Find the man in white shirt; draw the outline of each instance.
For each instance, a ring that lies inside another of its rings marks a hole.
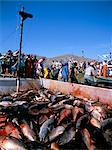
[[[84,82],[89,85],[94,85],[95,83],[95,71],[93,66],[93,62],[89,63],[91,62],[88,62],[88,66],[85,70],[84,78]]]

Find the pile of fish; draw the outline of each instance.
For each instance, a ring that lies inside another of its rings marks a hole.
[[[0,97],[0,149],[3,150],[63,150],[86,149],[91,150],[98,149],[112,149],[112,109],[107,106],[108,105],[103,105],[98,101],[87,100],[79,99],[70,95],[64,95],[59,92],[54,92],[46,89],[42,88],[38,90],[31,90],[24,92],[15,93],[10,95],[5,95]]]

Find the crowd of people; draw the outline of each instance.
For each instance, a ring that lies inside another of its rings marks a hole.
[[[22,53],[20,58],[19,55],[19,51],[16,51],[14,54],[11,50],[7,50],[9,51],[5,54],[4,55],[0,54],[0,74],[9,74],[15,77],[20,76],[18,77],[33,78],[39,78],[39,77],[56,80],[67,82],[78,83],[79,81],[79,79],[77,77],[78,74],[82,73],[84,76],[84,81],[86,84],[90,84],[96,82],[97,76],[110,77],[112,77],[112,67],[110,68],[109,69],[108,65],[112,65],[112,60],[110,61],[103,61],[99,62],[97,61],[83,62],[79,62],[75,60],[72,58],[65,61],[66,60],[57,61],[59,60],[54,60],[50,63],[48,64],[44,63],[46,62],[46,58],[45,57],[39,58],[33,55],[26,55]]]
[[[6,54],[2,55],[1,54],[0,61],[0,74],[4,74],[11,75],[14,77],[20,76],[21,77],[32,78],[36,78],[37,71],[36,68],[44,70],[43,69],[43,65],[42,63],[45,59],[44,57],[38,60],[37,60],[36,56],[29,54],[31,55],[26,55],[23,53],[22,53],[20,58],[19,53],[19,51],[16,51],[14,54],[10,49]]]

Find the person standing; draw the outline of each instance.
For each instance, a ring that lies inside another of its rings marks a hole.
[[[25,77],[30,78],[32,77],[32,67],[33,69],[32,56],[30,55],[29,54],[27,60],[26,58],[25,67]]]
[[[77,63],[75,61],[75,64],[74,62],[70,68],[70,72],[69,70],[70,76],[70,82],[73,83],[78,83],[78,81],[76,77],[77,71]]]
[[[46,67],[44,67],[44,78],[48,79],[46,78],[48,78],[49,71],[48,73],[48,68]]]
[[[19,70],[20,68],[20,77],[24,77],[25,75],[24,76],[25,70],[25,55],[23,53],[21,56],[21,61],[20,66]]]
[[[68,82],[68,77],[69,73],[68,68],[68,63],[64,63],[66,64],[63,64],[62,69],[62,81],[67,82]]]
[[[89,62],[88,61],[88,66],[85,70],[84,77],[84,83],[90,85],[94,85],[96,81],[95,78],[95,71],[93,65],[94,65],[92,61],[91,63]]]
[[[107,62],[105,61],[103,62],[102,71],[103,77],[106,78],[107,76],[107,68],[108,70],[107,66]]]

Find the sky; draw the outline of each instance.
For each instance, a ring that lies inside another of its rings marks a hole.
[[[52,57],[60,55],[68,54],[72,54],[85,57],[92,58],[96,58],[100,55],[106,54],[112,52],[112,1],[82,1],[69,1],[65,0],[59,1],[60,0],[55,1],[51,0],[52,1],[43,0],[39,1],[35,0],[30,1],[30,0],[23,1],[19,0],[12,1],[8,0],[0,0],[0,52],[3,53],[7,52],[10,48],[13,51],[19,49],[20,35],[20,27],[19,29],[20,21],[20,17],[18,13],[22,6],[26,7],[25,8],[25,12],[31,13],[34,17],[32,19],[28,18],[24,21],[23,34],[23,38],[22,49],[24,53],[31,54],[36,54],[41,56]]]

